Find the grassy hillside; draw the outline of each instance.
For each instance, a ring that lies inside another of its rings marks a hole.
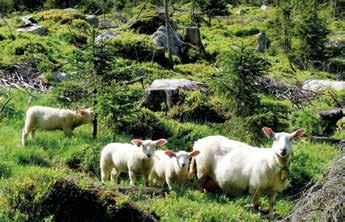
[[[262,147],[271,147],[271,142],[261,132],[262,126],[268,126],[277,131],[292,131],[303,127],[307,135],[294,143],[294,154],[289,169],[289,185],[277,198],[275,219],[284,218],[293,208],[300,193],[308,184],[317,182],[327,170],[333,158],[340,154],[336,146],[324,143],[316,144],[311,142],[311,135],[323,135],[325,127],[319,117],[318,111],[331,109],[344,101],[345,92],[327,90],[300,104],[296,104],[291,100],[258,90],[251,94],[258,104],[250,115],[244,116],[236,113],[237,101],[242,99],[230,97],[228,89],[236,88],[231,79],[235,74],[226,72],[227,57],[242,45],[255,50],[257,43],[257,34],[264,30],[270,42],[270,47],[263,53],[254,54],[271,64],[264,75],[291,86],[299,86],[303,81],[311,79],[337,79],[336,74],[312,65],[303,67],[291,62],[290,54],[285,53],[281,45],[282,38],[279,29],[280,8],[270,7],[266,11],[252,5],[236,5],[229,9],[229,16],[216,17],[209,28],[205,22],[201,22],[200,33],[206,52],[205,58],[194,48],[189,48],[184,57],[173,56],[174,70],[166,66],[166,59],[153,61],[154,48],[150,33],[141,33],[128,27],[135,19],[142,6],[133,7],[127,6],[122,10],[97,15],[98,19],[110,18],[116,27],[110,29],[119,36],[108,41],[98,54],[92,51],[92,30],[99,34],[104,30],[93,28],[85,19],[84,13],[93,12],[91,5],[78,5],[79,11],[55,9],[46,5],[45,10],[36,9],[30,12],[18,11],[5,14],[0,21],[0,77],[17,65],[23,65],[27,71],[37,73],[51,89],[47,92],[40,92],[36,90],[0,87],[0,221],[54,221],[54,216],[64,206],[51,196],[61,182],[63,188],[57,196],[65,197],[68,203],[69,194],[78,201],[85,201],[104,216],[104,222],[125,206],[134,206],[143,212],[158,215],[162,221],[268,221],[267,217],[243,208],[252,201],[249,195],[233,198],[220,194],[205,194],[196,190],[197,179],[190,180],[183,189],[176,189],[162,196],[151,196],[140,191],[124,195],[118,193],[110,182],[102,186],[100,180],[99,159],[101,149],[110,142],[129,142],[133,137],[157,139],[163,137],[169,140],[163,149],[182,150],[191,150],[194,141],[205,136],[219,134]],[[26,109],[33,104],[74,109],[80,106],[91,106],[99,115],[98,139],[92,139],[92,125],[86,125],[76,129],[72,138],[66,138],[61,131],[52,132],[38,131],[36,141],[30,141],[27,147],[21,148],[21,132],[24,122]],[[160,108],[157,112],[139,105],[145,90],[140,82],[127,85],[123,83],[137,78],[140,72],[146,73],[142,84],[147,87],[153,80],[167,78],[175,79],[184,78],[201,82],[207,86],[209,92],[185,91],[180,93],[178,102],[169,111],[164,103],[158,104]],[[177,32],[182,33],[184,28],[192,23],[190,15],[191,3],[181,4],[171,7],[172,12],[171,19],[176,21]],[[48,30],[46,35],[40,35],[16,32],[14,28],[21,24],[19,17],[29,14],[42,26]],[[330,31],[329,40],[342,38],[345,25],[343,20],[331,16],[327,7],[319,11],[320,16],[327,18],[327,27]],[[149,3],[140,16],[143,21],[151,19],[155,14],[155,7]],[[61,81],[56,80],[57,71],[67,72],[70,79]],[[345,139],[345,130],[338,130],[332,137],[340,139]],[[341,60],[339,51],[333,50],[329,59]],[[298,50],[300,42],[294,35],[292,48]],[[128,178],[124,174],[120,184],[128,186]],[[95,66],[99,58],[107,60],[99,67]],[[98,89],[96,96],[98,103],[94,104],[93,98],[94,88]],[[239,9],[247,9],[246,15],[238,15]],[[263,202],[264,208],[269,205],[266,197]],[[141,179],[139,187],[143,186]]]

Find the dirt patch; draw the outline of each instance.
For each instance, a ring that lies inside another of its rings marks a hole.
[[[304,193],[297,203],[293,211],[285,218],[281,221],[294,221],[298,222],[309,221],[345,221],[345,153],[343,152],[333,163],[330,168],[328,172],[322,179],[307,190]]]
[[[52,215],[55,222],[56,221],[148,221],[156,221],[160,219],[139,210],[131,204],[126,202],[120,203],[123,196],[119,195],[114,192],[108,191],[101,188],[95,188],[82,189],[79,187],[71,180],[60,179],[51,186],[48,191],[46,197],[42,202],[40,215]]]

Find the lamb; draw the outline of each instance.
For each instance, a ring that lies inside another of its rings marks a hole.
[[[266,194],[270,196],[268,213],[273,214],[273,206],[276,198],[276,194],[284,189],[287,183],[289,161],[291,157],[292,153],[291,141],[303,135],[305,130],[299,129],[292,133],[287,133],[283,132],[279,133],[275,133],[271,128],[264,127],[263,131],[265,135],[273,140],[272,148],[263,148],[244,146],[246,147],[235,147],[224,156],[219,158],[215,163],[214,172],[214,178],[212,178],[224,192],[234,196],[237,196],[247,192],[253,195],[251,208],[259,209],[259,199],[261,195]]]
[[[195,158],[192,158],[189,174],[189,178],[196,174],[199,182],[199,186],[200,190],[205,192],[215,190],[217,189],[214,185],[212,190],[207,189],[206,184],[211,184],[210,178],[214,178],[213,172],[216,160],[218,157],[223,156],[236,147],[250,147],[250,145],[237,141],[229,139],[223,136],[218,135],[214,136],[210,136],[200,139],[195,142],[193,146],[193,150],[197,150],[202,153]]]
[[[22,132],[22,146],[24,147],[26,144],[28,134],[30,134],[32,140],[35,136],[35,132],[37,129],[52,130],[63,130],[66,136],[70,137],[72,135],[72,131],[77,127],[84,124],[91,123],[93,118],[93,114],[91,110],[83,108],[79,108],[75,111],[64,109],[55,108],[40,106],[33,106],[28,109],[26,113],[26,118],[25,125]]]
[[[103,183],[110,178],[112,182],[113,180],[117,185],[118,176],[123,172],[128,172],[130,181],[130,185],[134,186],[136,182],[137,175],[143,175],[144,181],[145,186],[148,186],[149,178],[153,163],[153,158],[150,158],[154,155],[155,147],[164,145],[168,141],[165,139],[161,139],[153,141],[151,140],[146,140],[134,139],[130,142],[133,144],[113,143],[109,144],[104,147],[101,153],[100,163],[101,175],[102,184]]]
[[[176,182],[177,186],[182,186],[188,177],[188,173],[189,159],[196,156],[201,152],[197,151],[188,152],[184,151],[180,151],[176,153],[170,150],[162,151],[164,150],[157,150],[154,155],[154,162],[150,177],[150,180],[153,185],[155,180],[157,186],[163,187],[165,180],[170,190],[173,188],[173,182]]]

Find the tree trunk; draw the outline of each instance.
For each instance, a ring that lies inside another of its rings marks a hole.
[[[202,56],[205,56],[205,49],[203,45],[201,40],[199,28],[195,26],[191,27],[185,27],[184,32],[185,33],[184,37],[184,41],[192,44],[196,46],[200,49],[200,51],[202,54]]]
[[[169,59],[169,66],[172,70],[173,68],[173,62],[172,58],[171,47],[170,45],[171,41],[169,33],[170,25],[169,17],[168,6],[168,0],[164,0],[165,14],[165,20],[167,40],[168,55]]]
[[[98,125],[98,118],[96,117],[98,117],[96,112],[94,113],[93,122],[93,139],[96,139],[97,137],[97,133],[98,129],[97,131]],[[97,90],[98,89],[94,88],[93,93],[93,102],[94,108],[96,108],[97,102],[96,96],[97,94]]]

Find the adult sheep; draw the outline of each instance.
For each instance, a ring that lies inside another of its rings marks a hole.
[[[22,132],[22,146],[25,146],[26,144],[28,134],[30,134],[33,140],[35,136],[35,132],[37,129],[52,130],[63,130],[66,136],[70,137],[72,135],[72,131],[77,127],[84,124],[91,123],[93,118],[93,114],[91,110],[83,108],[79,108],[75,111],[67,109],[63,109],[55,108],[40,106],[34,106],[27,109],[26,116],[25,125]]]
[[[233,196],[237,196],[247,192],[253,195],[252,202],[252,207],[259,210],[259,200],[262,194],[266,194],[270,196],[268,213],[273,213],[273,206],[276,198],[276,194],[284,189],[287,183],[289,161],[292,153],[291,141],[303,135],[305,130],[299,129],[292,133],[287,133],[283,132],[279,133],[275,133],[271,128],[264,127],[263,131],[265,135],[273,140],[272,148],[261,148],[248,146],[239,146],[235,147],[224,156],[218,158],[214,165],[212,176],[212,178],[223,191]]]
[[[116,143],[112,143],[105,146],[102,151],[100,160],[101,178],[103,184],[109,178],[117,184],[117,180],[119,175],[123,172],[128,172],[130,181],[130,185],[135,185],[136,180],[138,175],[143,175],[145,184],[147,187],[149,180],[149,176],[152,169],[153,163],[153,156],[155,151],[155,147],[163,145],[168,141],[165,139],[161,139],[153,141],[152,140],[148,140],[132,139],[132,144]]]

